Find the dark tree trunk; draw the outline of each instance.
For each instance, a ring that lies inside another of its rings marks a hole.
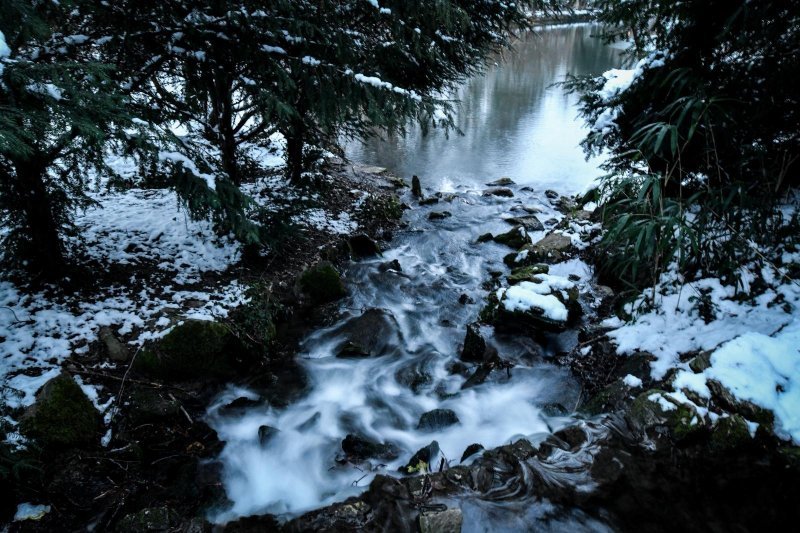
[[[304,168],[303,154],[304,138],[302,127],[295,124],[291,129],[286,138],[287,146],[286,157],[287,155],[287,168],[289,177],[292,182],[296,184],[300,184],[302,180],[302,175]]]
[[[63,247],[59,233],[56,218],[55,207],[45,184],[45,167],[29,163],[23,163],[16,166],[18,194],[24,219],[22,222],[30,243],[27,252],[31,268],[39,271],[43,276],[53,278],[63,274],[66,264]]]

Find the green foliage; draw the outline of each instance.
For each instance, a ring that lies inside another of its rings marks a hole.
[[[609,24],[603,36],[610,41],[632,36],[635,46],[629,51],[632,59],[642,58],[636,66],[637,77],[628,89],[613,94],[602,90],[605,78],[572,79],[567,85],[582,94],[582,112],[593,127],[583,145],[589,153],[609,152],[601,193],[605,229],[602,270],[634,288],[654,283],[668,265],[676,262],[681,272],[690,276],[712,274],[731,282],[738,278],[742,264],[778,256],[782,247],[798,242],[798,234],[776,205],[789,199],[787,192],[800,184],[796,162],[800,155],[800,106],[787,82],[800,74],[800,58],[793,51],[800,45],[800,4],[777,1],[754,2],[725,0],[672,2],[666,0],[600,1],[601,19]]]
[[[36,403],[20,420],[20,432],[25,435],[34,439],[45,448],[60,449],[97,444],[102,426],[100,414],[75,381],[65,372],[45,384],[37,395]]]
[[[257,283],[248,288],[247,295],[249,299],[248,303],[237,309],[231,317],[233,330],[239,339],[244,343],[248,350],[262,355],[269,356],[277,334],[276,321],[283,316],[283,307],[273,299],[271,292],[265,284]]]
[[[373,221],[394,221],[402,218],[403,210],[398,198],[394,195],[378,194],[380,195],[370,195],[365,199],[359,214],[364,220]]]
[[[302,273],[299,279],[299,286],[302,292],[309,300],[315,304],[322,304],[337,300],[347,295],[347,292],[345,288],[340,275],[331,263],[327,262],[322,262],[308,269]]]

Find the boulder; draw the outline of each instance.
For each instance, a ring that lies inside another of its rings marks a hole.
[[[439,212],[433,212],[429,213],[428,218],[430,220],[440,220],[451,217],[452,215],[453,214],[448,211],[443,211]]]
[[[382,254],[380,248],[375,241],[365,234],[358,234],[348,238],[348,244],[351,255],[355,259],[359,259],[371,257]]]
[[[347,358],[352,357],[365,357],[385,355],[387,350],[398,343],[397,324],[395,318],[387,310],[372,308],[359,315],[350,319],[333,332],[344,339],[335,351],[337,357]]]
[[[413,196],[417,198],[422,198],[422,194],[421,183],[419,177],[413,174],[412,179],[412,186],[411,191]]]
[[[515,195],[511,189],[503,187],[495,187],[486,190],[483,194],[485,196],[508,197],[512,197]]]
[[[266,425],[261,425],[258,429],[258,438],[260,445],[264,446],[266,444],[277,434],[279,433],[279,430],[273,427]]]
[[[461,510],[456,508],[437,512],[427,512],[420,514],[418,521],[420,533],[460,533],[462,528],[463,520],[463,515]]]
[[[460,462],[464,462],[467,459],[473,456],[483,450],[485,449],[481,444],[477,443],[473,443],[466,448],[462,455]]]
[[[635,399],[626,415],[626,419],[631,428],[642,434],[660,433],[659,428],[665,428],[674,442],[684,441],[700,433],[705,430],[705,420],[696,410],[693,406],[675,401],[668,397],[664,391],[652,389],[641,394]]]
[[[147,423],[164,423],[164,421],[175,417],[182,416],[180,409],[181,405],[178,401],[161,391],[142,387],[134,390],[127,398],[127,407],[124,411],[132,425],[136,426]]]
[[[553,200],[559,198],[560,194],[553,190],[545,190],[545,195],[548,199]]]
[[[431,470],[433,461],[435,461],[440,452],[440,448],[438,442],[434,440],[428,445],[422,448],[416,452],[405,466],[400,468],[400,472],[408,474],[429,472]]]
[[[420,199],[419,201],[419,205],[421,206],[425,206],[437,204],[440,200],[436,197],[428,197],[430,198]]]
[[[463,348],[461,354],[461,360],[467,362],[483,362],[486,354],[487,348],[486,342],[481,334],[479,324],[473,323],[467,325],[465,338]]]
[[[399,260],[395,259],[391,261],[384,262],[378,265],[378,270],[381,272],[391,271],[402,272],[402,268]]]
[[[459,423],[459,419],[454,411],[450,409],[435,409],[422,414],[417,425],[417,429],[428,431],[436,431]]]
[[[733,451],[752,443],[752,439],[747,422],[742,416],[735,414],[730,416],[720,418],[713,428],[709,442],[709,446],[711,450],[717,453],[721,453]]]
[[[493,238],[495,242],[506,245],[514,249],[519,249],[526,245],[530,244],[531,240],[527,232],[523,226],[519,225],[513,228],[508,232],[494,236]]]
[[[458,302],[462,305],[472,304],[476,301],[466,293],[462,293],[459,297]]]
[[[544,230],[544,226],[538,218],[534,216],[523,216],[521,217],[515,217],[505,218],[504,221],[515,226],[519,225],[524,227],[528,232],[542,231]]]
[[[507,278],[509,285],[513,285],[525,281],[534,281],[536,275],[549,273],[549,265],[541,263],[523,267],[514,268],[511,273]]]
[[[298,283],[301,293],[313,304],[318,305],[334,301],[344,297],[347,293],[339,273],[330,262],[324,261],[312,267],[307,269],[300,275]]]
[[[111,328],[106,326],[104,326],[99,329],[98,336],[104,347],[106,353],[110,360],[120,363],[123,363],[128,361],[130,357],[130,353],[128,349],[114,334]]]
[[[188,320],[173,329],[169,334],[141,351],[135,362],[135,367],[137,371],[165,380],[221,380],[230,378],[248,366],[249,356],[244,346],[226,325],[215,322],[202,320]]]
[[[486,233],[479,236],[476,241],[477,244],[493,241],[494,237],[492,233]]]
[[[37,392],[35,403],[26,410],[20,421],[19,429],[22,434],[35,440],[45,448],[61,451],[71,448],[89,446],[97,444],[103,426],[100,414],[80,387],[69,374],[63,372],[49,381]]]
[[[413,363],[400,368],[395,374],[395,380],[400,384],[408,388],[417,394],[424,388],[433,382],[432,376],[424,367],[423,363]]]
[[[388,460],[396,459],[399,455],[398,449],[393,445],[389,443],[380,443],[358,435],[348,434],[342,442],[341,446],[343,451],[351,462],[361,462],[370,458],[374,458]]]
[[[521,252],[527,251],[524,258],[525,264],[540,263],[559,263],[566,259],[574,250],[571,239],[560,233],[550,233],[538,242],[524,247]]]
[[[488,183],[485,185],[492,187],[502,187],[516,184],[513,180],[507,177],[503,177]]]

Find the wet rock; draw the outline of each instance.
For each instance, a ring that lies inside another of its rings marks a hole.
[[[344,297],[347,293],[339,273],[330,262],[324,261],[306,270],[300,275],[298,283],[301,292],[309,301],[316,305],[332,302]]]
[[[417,198],[421,198],[422,194],[421,183],[419,177],[413,174],[412,179],[412,184],[411,191],[413,196]]]
[[[559,198],[560,194],[553,190],[545,190],[545,195],[548,199],[553,200]]]
[[[429,512],[420,514],[418,521],[420,533],[460,533],[463,521],[463,515],[460,509],[449,509],[441,512]]]
[[[673,401],[662,391],[656,390],[650,390],[641,394],[635,399],[626,415],[626,419],[632,428],[642,434],[660,434],[659,429],[665,429],[673,440],[677,442],[686,440],[700,433],[705,429],[704,420],[691,405],[684,404]]]
[[[421,473],[426,472],[431,470],[431,464],[437,457],[439,455],[440,449],[438,442],[434,440],[428,445],[417,451],[406,465],[400,469],[401,472],[406,474]]]
[[[266,425],[261,425],[258,429],[258,437],[260,445],[264,446],[266,444],[277,434],[279,433],[279,430],[273,427]]]
[[[180,521],[180,517],[176,511],[166,506],[160,507],[149,507],[123,517],[118,524],[116,529],[120,533],[138,533],[152,531],[157,531],[164,532],[172,530]]]
[[[561,262],[566,259],[568,255],[574,251],[574,247],[570,238],[560,233],[550,233],[538,242],[526,247],[522,251],[527,250],[526,260],[528,264],[535,263],[556,263]]]
[[[569,450],[574,451],[587,442],[587,437],[586,433],[582,427],[578,425],[565,428],[554,433],[554,436],[567,444]]]
[[[435,409],[422,414],[416,429],[428,431],[436,431],[459,423],[459,419],[454,411],[450,409]]]
[[[630,388],[621,380],[616,380],[604,388],[594,396],[580,406],[579,411],[590,416],[594,416],[602,413],[611,412],[620,409],[630,395]]]
[[[486,342],[481,334],[479,324],[473,323],[467,325],[465,338],[463,347],[460,359],[467,362],[483,362],[486,354],[487,347]]]
[[[492,187],[503,187],[516,184],[513,180],[507,177],[504,177],[488,183],[485,185]]]
[[[750,434],[747,422],[742,416],[735,414],[730,416],[721,418],[718,420],[712,431],[709,442],[709,446],[711,450],[717,453],[721,453],[733,451],[752,443],[752,438]]]
[[[242,396],[237,398],[220,408],[220,414],[224,414],[225,416],[229,416],[237,414],[242,414],[247,410],[261,404],[262,403],[260,399],[255,399]]]
[[[621,358],[622,360],[614,373],[615,377],[623,379],[628,375],[632,375],[642,380],[646,383],[650,382],[651,364],[657,359],[653,354],[646,352],[638,351]]]
[[[542,412],[545,416],[552,417],[558,417],[565,416],[569,414],[569,410],[565,406],[560,403],[554,402],[550,402],[542,406]]]
[[[402,272],[402,268],[399,260],[395,259],[394,260],[382,263],[378,265],[378,269],[380,272],[384,272],[392,270],[398,272]]]
[[[276,533],[283,530],[279,521],[273,515],[265,514],[263,515],[244,517],[232,522],[228,522],[224,527],[224,533]]]
[[[396,459],[399,455],[398,449],[393,445],[389,443],[381,443],[353,434],[348,434],[342,442],[341,446],[343,451],[351,462],[361,462],[367,459],[372,458],[391,460]]]
[[[430,198],[420,199],[419,202],[418,202],[420,206],[425,206],[437,204],[439,201],[439,199],[435,197],[428,197]]]
[[[689,362],[689,366],[692,371],[696,373],[701,373],[707,369],[711,366],[710,358],[712,352],[708,351],[704,351],[695,357]]]
[[[544,230],[544,226],[538,218],[534,216],[525,216],[523,217],[518,217],[504,218],[505,222],[516,226],[517,225],[523,226],[528,232],[542,231]]]
[[[458,302],[462,305],[472,304],[476,301],[466,293],[462,293],[459,298]]]
[[[368,236],[364,234],[360,234],[352,236],[348,240],[348,244],[352,258],[359,259],[371,257],[382,254],[380,248],[376,242]]]
[[[416,394],[433,382],[431,375],[423,368],[421,364],[412,364],[399,369],[395,374],[395,378],[398,383],[407,387]]]
[[[98,336],[104,347],[106,353],[110,360],[121,363],[127,362],[130,357],[130,353],[126,346],[115,336],[111,328],[103,325],[98,332]]]
[[[508,232],[494,236],[494,241],[500,244],[506,245],[514,249],[519,249],[526,245],[531,243],[531,240],[527,232],[523,226],[516,226]]]
[[[188,320],[176,327],[167,335],[147,348],[142,350],[136,360],[135,366],[136,370],[161,379],[176,381],[196,379],[209,380],[222,380],[231,378],[240,370],[249,366],[250,355],[244,346],[225,324],[201,320]]]
[[[503,187],[496,187],[494,188],[488,189],[482,194],[485,196],[508,197],[512,197],[515,195],[511,189]]]
[[[486,233],[481,235],[477,238],[476,243],[482,243],[489,242],[495,239],[492,233]]]
[[[440,220],[451,217],[452,215],[453,214],[448,211],[443,211],[439,212],[433,212],[429,213],[428,218],[430,220]]]
[[[481,444],[477,443],[473,443],[466,448],[462,455],[460,462],[462,462],[485,449]]]
[[[173,418],[181,415],[180,409],[181,405],[178,401],[164,392],[147,388],[140,388],[129,394],[125,412],[131,424],[138,425],[147,423],[162,422],[167,419]]]
[[[494,368],[493,365],[486,364],[482,364],[475,369],[475,370],[462,385],[460,389],[465,390],[483,383],[486,381]]]
[[[336,350],[337,357],[366,357],[383,355],[389,347],[397,342],[397,330],[395,318],[388,312],[382,309],[371,308],[344,323],[335,333],[346,338]]]
[[[26,410],[20,421],[20,432],[27,437],[33,438],[44,448],[61,451],[72,448],[88,446],[97,444],[102,427],[101,415],[80,387],[69,374],[63,372],[50,380],[37,392],[35,403]]]
[[[507,278],[509,285],[513,285],[525,281],[534,281],[536,275],[549,273],[549,265],[545,264],[535,264],[528,266],[515,268]]]

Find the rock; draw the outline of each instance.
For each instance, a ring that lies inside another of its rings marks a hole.
[[[463,515],[460,509],[449,509],[445,511],[421,513],[419,517],[419,529],[420,533],[460,533],[463,521]]]
[[[263,446],[269,442],[275,435],[279,433],[279,430],[273,427],[266,425],[261,425],[258,429],[258,437],[260,445]]]
[[[343,451],[351,462],[361,462],[370,458],[375,458],[389,460],[396,459],[399,455],[398,449],[393,445],[389,443],[379,443],[358,435],[348,434],[342,442],[341,446]]]
[[[473,323],[467,325],[466,334],[462,351],[460,357],[462,361],[471,362],[483,362],[486,354],[487,346],[485,340],[481,334],[479,324]]]
[[[760,407],[748,401],[741,401],[735,398],[733,394],[717,380],[707,380],[707,385],[711,393],[711,397],[715,403],[727,411],[740,414],[749,420],[756,422],[765,426],[771,427],[774,422],[774,414],[770,411]]]
[[[515,217],[505,218],[504,221],[510,224],[523,226],[528,232],[540,231],[544,231],[544,226],[540,220],[534,216],[526,216],[522,217]]]
[[[502,187],[516,184],[513,180],[507,177],[504,177],[488,183],[485,185],[492,187]]]
[[[227,416],[239,415],[243,414],[246,410],[259,405],[263,402],[259,399],[255,399],[242,396],[237,398],[220,408],[220,414]]]
[[[435,409],[422,414],[416,429],[430,431],[436,431],[459,423],[459,419],[454,411],[450,409]]]
[[[560,196],[556,191],[552,190],[545,190],[545,195],[548,199],[552,200],[556,199]]]
[[[138,533],[152,531],[158,531],[162,532],[171,531],[177,524],[180,520],[178,513],[169,507],[163,506],[161,507],[149,507],[134,513],[128,514],[121,519],[117,526],[117,531],[121,533]]]
[[[237,371],[250,366],[246,349],[226,325],[215,322],[200,320],[188,320],[175,327],[171,332],[151,346],[141,351],[135,362],[136,370],[161,379],[170,380],[189,380],[193,379],[214,380],[233,378]]]
[[[420,206],[425,206],[437,204],[439,201],[439,199],[435,197],[429,197],[431,198],[420,199],[418,203],[419,203]]]
[[[299,278],[298,284],[302,293],[311,302],[316,305],[332,302],[344,297],[347,293],[339,273],[330,262],[324,261],[304,271]]]
[[[481,444],[477,443],[473,443],[466,448],[462,455],[460,462],[462,462],[485,449]]]
[[[495,237],[490,233],[486,233],[481,235],[477,238],[476,243],[483,243],[492,241]]]
[[[669,399],[663,391],[653,389],[643,393],[635,399],[626,415],[626,420],[633,429],[643,434],[648,434],[660,427],[666,428],[674,441],[678,442],[683,441],[699,433],[705,429],[704,420],[691,405],[680,403]]]
[[[452,215],[453,214],[447,211],[443,211],[441,212],[432,212],[428,215],[428,219],[431,220],[440,220],[451,217]]]
[[[395,378],[398,383],[407,387],[417,394],[424,388],[432,383],[433,379],[421,363],[410,364],[399,369],[395,374]]]
[[[588,440],[586,433],[582,427],[578,425],[565,428],[554,433],[554,436],[568,445],[568,449],[572,451],[576,450]]]
[[[96,445],[103,426],[100,414],[80,387],[69,374],[63,372],[56,377],[46,382],[36,395],[36,402],[27,409],[21,418],[19,428],[22,434],[35,440],[45,448],[60,451],[72,448]]]
[[[124,411],[132,425],[139,425],[147,423],[162,423],[166,420],[174,417],[181,416],[180,403],[176,400],[165,393],[160,391],[147,388],[138,388],[127,397],[127,403],[125,411]]]
[[[528,266],[515,268],[507,278],[509,285],[513,285],[525,281],[534,281],[536,275],[549,273],[549,265],[540,263]]]
[[[407,474],[420,473],[428,472],[432,470],[432,463],[437,457],[439,455],[440,449],[438,442],[434,440],[428,445],[417,451],[412,457],[406,466],[400,468],[400,472]]]
[[[371,257],[382,254],[380,248],[376,242],[368,236],[364,234],[359,234],[353,236],[348,239],[348,244],[352,258],[359,259]]]
[[[578,410],[582,413],[592,416],[608,412],[616,411],[624,405],[625,401],[630,395],[630,388],[621,380],[616,380],[607,386],[583,404]]]
[[[224,533],[275,533],[284,530],[280,522],[273,515],[267,514],[244,517],[234,521],[229,522],[224,525]],[[307,531],[311,529],[302,527],[298,530]]]
[[[458,302],[462,305],[472,304],[476,301],[466,293],[462,293],[459,298]]]
[[[529,264],[545,262],[552,263],[559,263],[566,259],[568,254],[574,250],[571,239],[563,234],[557,233],[551,233],[536,243],[525,247],[522,251],[528,251],[525,261]]]
[[[526,245],[531,243],[531,240],[527,232],[524,227],[520,225],[521,226],[516,226],[509,231],[505,233],[494,236],[494,241],[498,243],[506,245],[514,249],[519,249]]]
[[[503,187],[496,187],[494,188],[488,189],[484,191],[483,196],[509,197],[514,197],[514,193],[511,189]]]
[[[402,272],[402,268],[399,260],[395,259],[394,260],[382,263],[378,265],[378,269],[380,272],[384,272],[392,270],[398,272]]]
[[[704,351],[695,357],[689,362],[689,366],[692,371],[696,373],[701,373],[705,370],[709,368],[711,365],[710,359],[712,351]]]
[[[384,355],[388,348],[398,343],[396,319],[387,311],[382,309],[373,308],[367,310],[360,315],[350,319],[335,331],[336,335],[345,337],[335,352],[338,357],[364,357]]]
[[[750,444],[752,440],[746,420],[738,414],[720,418],[712,431],[709,442],[709,446],[711,450],[717,453],[722,453],[736,450]]]
[[[422,198],[422,194],[421,183],[419,177],[413,174],[412,179],[412,186],[411,191],[413,196],[417,198]]]
[[[120,341],[117,338],[110,327],[104,326],[99,329],[98,336],[103,344],[107,355],[113,361],[123,363],[128,361],[130,357],[130,353],[126,346]]]

